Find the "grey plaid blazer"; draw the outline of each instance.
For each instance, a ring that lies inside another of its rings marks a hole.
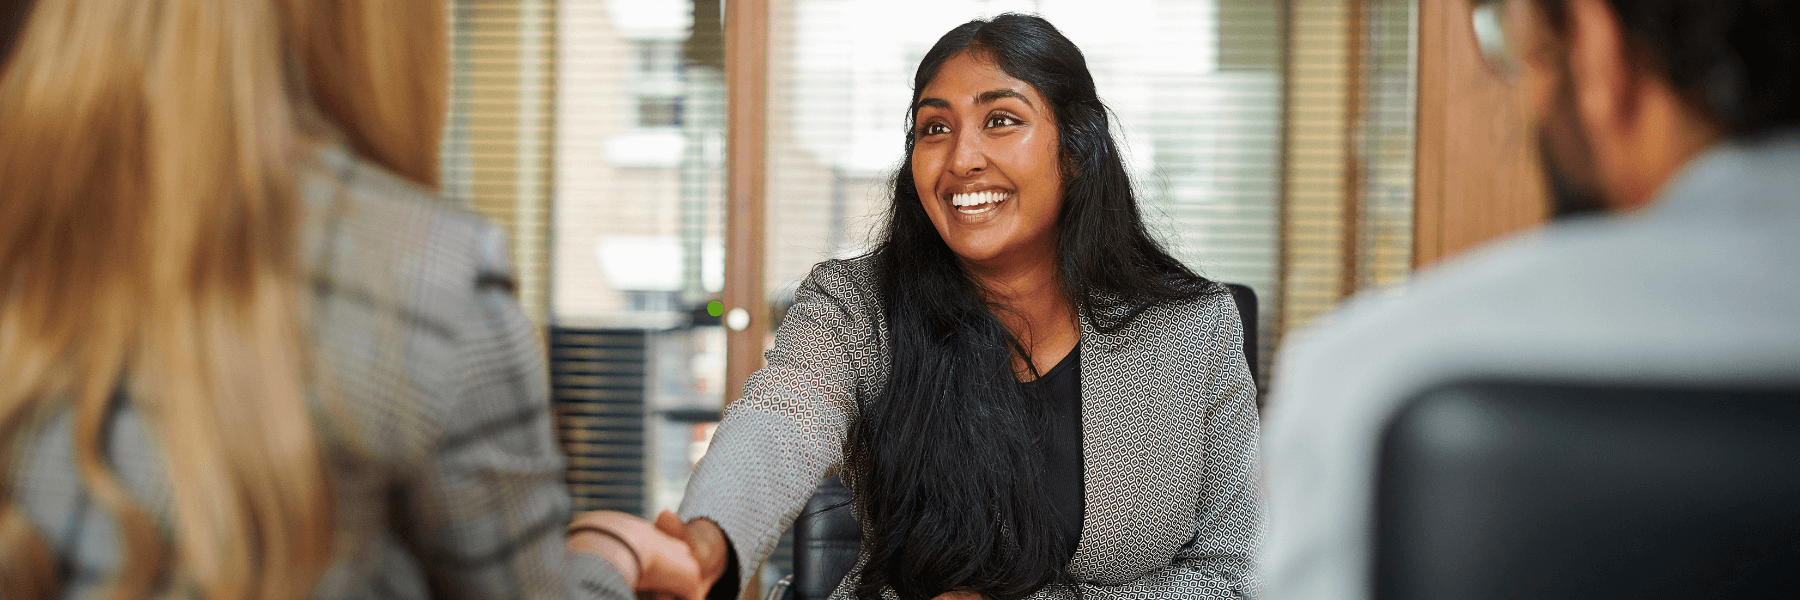
[[[572,514],[563,478],[564,458],[553,438],[541,342],[515,301],[504,235],[478,217],[330,146],[298,178],[308,207],[305,250],[314,267],[312,321],[318,359],[347,415],[321,427],[336,477],[338,550],[335,563],[314,592],[316,598],[629,598],[632,594],[608,562],[588,555],[565,556],[563,531]],[[113,517],[88,498],[74,465],[70,410],[52,409],[7,471],[15,498],[57,556],[63,598],[90,597],[120,567],[120,542]],[[113,413],[108,458],[130,490],[167,525],[171,486],[126,384]]]
[[[1068,567],[1084,598],[1234,598],[1254,594],[1259,585],[1250,562],[1261,534],[1261,511],[1255,474],[1258,425],[1253,386],[1242,349],[1242,326],[1230,295],[1222,291],[1189,303],[1153,307],[1118,332],[1102,333],[1084,318],[1081,338],[1085,512],[1079,544]],[[683,518],[706,517],[718,521],[735,545],[743,583],[772,550],[822,478],[841,467],[843,441],[860,395],[871,397],[887,376],[886,331],[869,259],[824,262],[800,288],[766,356],[767,365],[748,380],[743,398],[729,406],[708,451],[691,478],[681,509]],[[832,596],[845,599],[853,587],[854,571]],[[1038,596],[1057,597],[1076,591],[1052,586]]]

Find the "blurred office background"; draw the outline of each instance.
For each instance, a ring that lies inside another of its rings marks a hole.
[[[733,392],[728,337],[766,332],[813,263],[863,253],[887,203],[887,179],[900,161],[912,71],[938,35],[971,18],[1015,11],[1043,14],[1084,50],[1129,154],[1129,165],[1153,224],[1179,257],[1210,278],[1249,285],[1260,295],[1260,359],[1264,371],[1283,341],[1353,292],[1402,282],[1415,266],[1448,252],[1435,229],[1419,244],[1418,192],[1419,144],[1420,21],[1444,10],[1411,0],[757,0],[767,56],[727,61],[727,6],[719,0],[452,0],[454,89],[443,159],[447,194],[468,203],[510,231],[525,306],[550,347],[557,407],[579,509],[610,508],[648,515],[679,504],[688,471]],[[762,271],[756,326],[734,335],[706,307],[727,288],[729,68],[766,83],[760,148],[762,235],[751,256]]]

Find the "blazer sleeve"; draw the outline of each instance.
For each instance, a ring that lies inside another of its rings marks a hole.
[[[453,217],[439,217],[438,235],[469,243],[441,245],[436,260],[468,259],[473,265],[435,264],[447,267],[432,276],[472,278],[452,284],[429,301],[442,302],[454,340],[453,363],[415,367],[454,370],[437,404],[443,431],[431,453],[411,476],[399,482],[395,495],[398,532],[417,557],[433,598],[571,598],[632,599],[633,593],[610,562],[597,556],[566,553],[564,531],[571,518],[571,501],[564,482],[564,457],[554,437],[543,351],[534,325],[525,317],[515,298],[504,235],[487,224]]]
[[[742,397],[729,405],[706,453],[693,472],[679,512],[683,520],[704,517],[719,523],[735,550],[740,594],[761,562],[773,551],[782,532],[792,523],[820,481],[841,464],[843,442],[856,409],[856,392],[879,348],[872,297],[855,278],[844,260],[822,263],[797,289],[794,301],[777,330],[773,348],[765,352],[766,366],[749,376]]]
[[[1067,588],[1048,588],[1040,594],[1047,597],[1144,599],[1167,598],[1237,599],[1256,596],[1261,586],[1252,562],[1262,535],[1263,515],[1256,476],[1259,427],[1256,392],[1243,352],[1242,325],[1228,295],[1221,301],[1206,302],[1202,321],[1222,325],[1207,327],[1210,339],[1201,347],[1223,347],[1231,352],[1205,358],[1198,401],[1201,409],[1201,484],[1192,539],[1179,549],[1171,563],[1134,580],[1117,585],[1080,584],[1079,597]]]

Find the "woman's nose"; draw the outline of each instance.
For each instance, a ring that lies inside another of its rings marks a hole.
[[[980,135],[974,132],[964,133],[959,132],[955,137],[949,166],[952,173],[961,176],[971,176],[980,172],[987,166],[987,159]]]

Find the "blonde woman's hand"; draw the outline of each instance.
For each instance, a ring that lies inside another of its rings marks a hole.
[[[686,541],[665,534],[645,519],[617,511],[591,511],[577,516],[571,526],[572,534],[568,542],[568,550],[599,555],[613,563],[640,596],[665,597],[683,600],[703,600],[710,583],[702,580],[700,567]],[[618,552],[621,547],[630,558]]]

